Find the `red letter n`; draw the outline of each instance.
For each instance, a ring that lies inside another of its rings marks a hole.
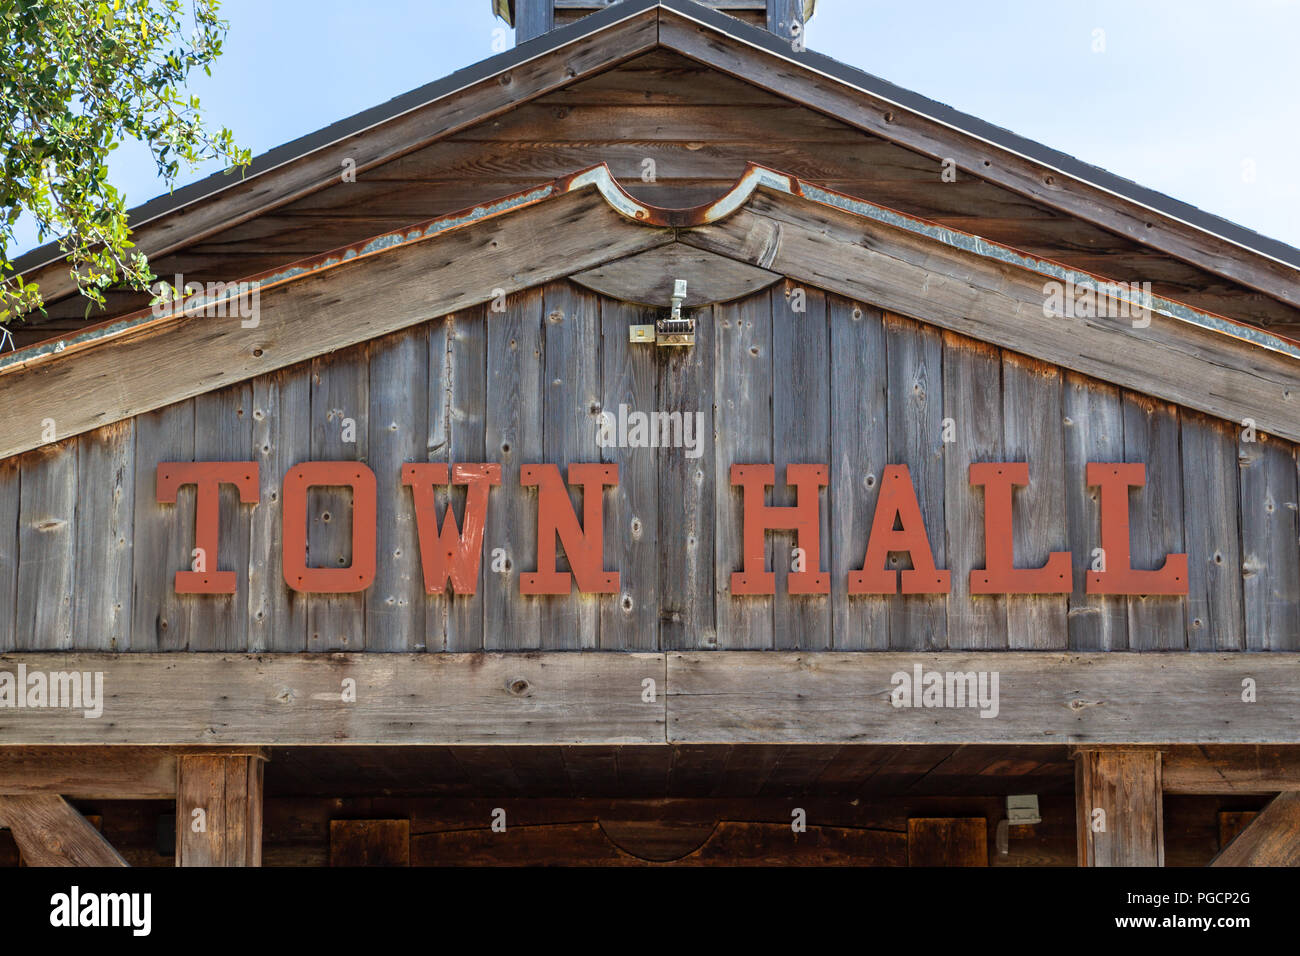
[[[446,464],[408,463],[403,466],[402,483],[412,488],[425,589],[428,594],[443,593],[449,579],[456,594],[471,595],[475,593],[481,562],[482,543],[490,488],[501,484],[501,468],[499,464],[457,464],[449,468]],[[449,484],[450,472],[450,484],[468,485],[464,516],[464,530],[458,529],[454,512],[449,502],[440,531],[437,524],[434,486]]]
[[[883,479],[869,537],[863,570],[849,573],[848,594],[892,594],[898,592],[898,573],[885,567],[889,552],[908,552],[914,569],[902,571],[902,594],[947,593],[950,589],[950,572],[936,568],[919,504],[915,494],[908,465],[890,465],[883,468]]]
[[[1086,592],[1091,594],[1140,595],[1182,595],[1189,594],[1187,554],[1169,554],[1160,570],[1136,570],[1131,567],[1131,550],[1129,504],[1129,488],[1145,486],[1145,465],[1141,463],[1088,463],[1086,473],[1088,486],[1100,486],[1101,542],[1104,571],[1089,571],[1086,576]]]
[[[737,595],[770,595],[775,593],[775,574],[766,570],[765,535],[768,530],[794,530],[797,547],[803,551],[805,571],[791,571],[787,578],[787,591],[791,594],[830,594],[829,575],[820,571],[820,488],[828,484],[828,466],[812,464],[791,464],[786,467],[786,483],[796,488],[796,505],[783,507],[765,505],[766,488],[775,484],[775,465],[750,465],[732,464],[730,471],[731,485],[742,487],[743,513],[742,570],[731,574],[731,592]]]
[[[603,486],[618,485],[618,465],[574,464],[568,467],[568,482],[583,487],[583,521],[580,526],[567,489],[556,464],[524,464],[521,470],[521,485],[539,487],[538,536],[538,572],[520,574],[520,594],[570,594],[572,581],[576,579],[579,590],[585,593],[617,593],[619,586],[619,573],[603,571]],[[556,571],[557,535],[564,547],[572,573]]]
[[[158,465],[156,480],[158,502],[176,502],[179,486],[196,484],[196,524],[195,543],[198,554],[193,570],[176,572],[174,586],[176,593],[219,594],[235,594],[237,589],[236,572],[218,570],[219,538],[220,484],[236,485],[242,503],[257,503],[260,498],[258,485],[259,467],[256,462],[163,462]]]

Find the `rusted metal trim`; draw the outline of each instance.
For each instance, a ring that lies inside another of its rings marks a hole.
[[[1080,287],[1115,284],[1117,280],[1084,271],[861,199],[820,187],[758,164],[749,164],[734,186],[717,200],[680,210],[640,202],[620,185],[607,165],[602,163],[536,187],[435,218],[232,282],[221,295],[186,297],[168,312],[156,315],[152,307],[88,328],[72,336],[49,340],[0,356],[0,375],[196,315],[245,294],[251,284],[261,291],[357,260],[430,239],[563,195],[589,188],[596,189],[614,211],[633,223],[660,228],[692,228],[719,222],[745,207],[759,188],[778,194],[796,197],[935,241],[944,245]],[[1168,298],[1153,296],[1126,299],[1131,305],[1300,360],[1300,342],[1217,314],[1199,310]]]

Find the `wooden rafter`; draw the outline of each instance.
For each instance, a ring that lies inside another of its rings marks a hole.
[[[123,859],[86,819],[61,796],[54,794],[29,794],[25,795],[0,795],[0,825],[9,828],[27,863],[34,866],[92,866],[119,867],[127,865]]]
[[[1251,866],[1300,866],[1300,793],[1286,791],[1274,798],[1254,820],[1223,849],[1210,865],[1216,867]]]

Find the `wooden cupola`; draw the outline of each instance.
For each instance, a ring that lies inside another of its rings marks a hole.
[[[495,14],[515,28],[517,44],[525,42],[616,4],[620,0],[492,0]],[[695,0],[701,5],[765,28],[779,36],[792,39],[798,35],[804,25],[814,14],[817,0]]]

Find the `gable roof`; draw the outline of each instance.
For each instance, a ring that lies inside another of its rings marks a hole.
[[[337,147],[345,143],[362,172],[536,97],[658,47],[670,49],[925,155],[952,158],[969,173],[1300,308],[1300,251],[814,52],[796,51],[778,36],[688,0],[623,0],[605,10],[257,157],[242,179],[222,172],[138,207],[130,215],[137,245],[151,257],[172,251],[330,185],[338,179]],[[43,288],[50,302],[73,290],[54,243],[20,256],[15,266]]]
[[[1161,297],[1144,304],[1153,310],[1147,327],[1124,320],[1070,320],[1044,314],[1044,280],[1080,284],[1107,280],[753,165],[722,199],[687,210],[661,209],[635,200],[602,165],[491,203],[249,278],[263,301],[255,324],[204,316],[242,292],[237,285],[210,298],[196,297],[159,316],[149,309],[56,343],[29,348],[0,359],[0,418],[12,424],[0,438],[0,460],[42,445],[43,421],[54,418],[61,439],[531,287],[677,242],[766,270],[1232,421],[1251,417],[1263,431],[1300,441],[1300,344]],[[373,309],[373,296],[382,289],[385,307]]]

